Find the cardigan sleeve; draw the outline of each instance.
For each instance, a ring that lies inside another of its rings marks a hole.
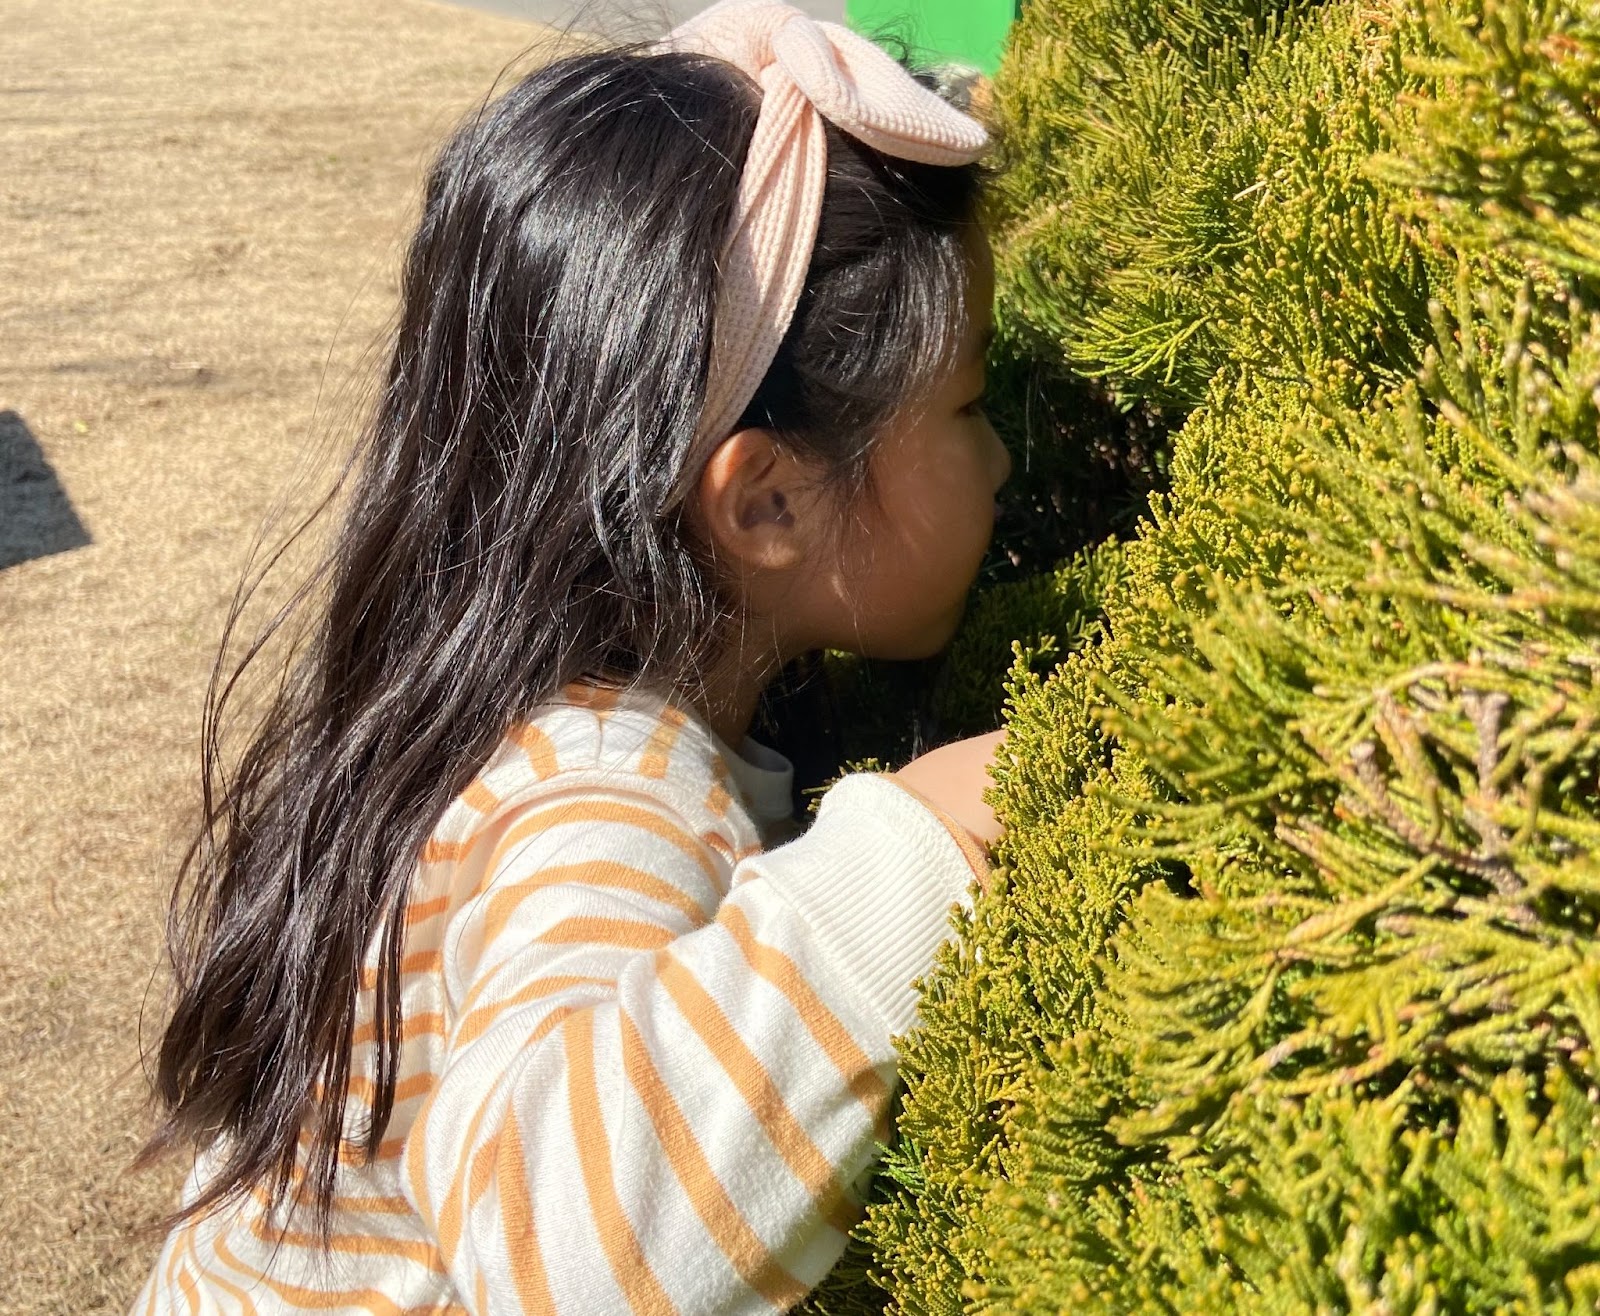
[[[664,797],[608,786],[551,787],[525,804],[499,846],[487,884],[446,935],[443,970],[453,1006],[444,1066],[405,1143],[405,1193],[433,1233],[457,1291],[472,1311],[754,1313],[790,1308],[832,1268],[862,1210],[853,1185],[877,1155],[896,1078],[893,1039],[915,1023],[914,978],[925,973],[985,860],[980,848],[927,804],[886,777],[855,773],[830,789],[809,832],[728,868]]]

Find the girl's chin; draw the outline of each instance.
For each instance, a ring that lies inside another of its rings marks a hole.
[[[885,637],[862,653],[863,657],[893,661],[912,661],[933,658],[945,650],[955,635],[964,614],[965,600],[962,600],[953,610],[905,635],[891,638]]]
[[[926,656],[932,656],[943,652],[949,645],[957,633],[964,618],[968,601],[967,594],[963,595],[946,615],[939,626],[937,638]]]
[[[940,647],[925,642],[878,640],[865,643],[858,642],[843,646],[845,651],[869,660],[894,662],[913,661],[929,658],[938,652]]]

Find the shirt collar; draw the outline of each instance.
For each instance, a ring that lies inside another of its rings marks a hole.
[[[753,818],[759,824],[791,819],[793,812],[792,792],[794,768],[791,761],[779,752],[746,736],[736,751],[708,729],[716,748],[721,755]]]
[[[731,748],[694,710],[667,698],[666,703],[674,707],[707,738],[723,762],[758,830],[765,831],[772,823],[793,821],[794,811],[792,792],[794,771],[791,760],[779,752],[745,735],[737,750]],[[618,688],[618,699],[625,704],[654,713],[659,712],[664,696],[624,684]]]

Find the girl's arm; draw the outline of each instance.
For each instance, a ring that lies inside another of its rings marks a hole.
[[[693,821],[656,795],[591,785],[543,795],[524,805],[487,887],[457,919],[445,942],[445,974],[455,1009],[445,1067],[405,1144],[407,1195],[431,1226],[459,1292],[474,1311],[734,1313],[789,1308],[828,1272],[861,1212],[852,1184],[876,1156],[897,1068],[892,1039],[915,1022],[913,979],[925,973],[985,856],[970,836],[885,776],[851,775],[832,788],[805,836],[735,864],[731,884]]]

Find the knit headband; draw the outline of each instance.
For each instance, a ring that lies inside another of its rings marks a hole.
[[[816,20],[778,0],[722,0],[671,32],[665,48],[709,55],[731,63],[757,82],[763,97],[740,181],[735,214],[722,252],[705,407],[696,435],[693,457],[730,432],[768,370],[793,316],[812,254],[826,177],[826,144],[822,118],[883,154],[926,164],[953,166],[975,161],[989,143],[984,127],[918,82],[881,48],[838,24]]]

